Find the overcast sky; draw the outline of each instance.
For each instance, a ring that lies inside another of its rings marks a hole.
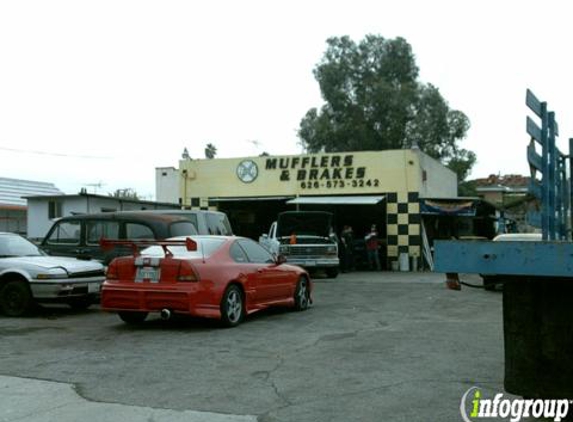
[[[324,53],[328,36],[350,35],[356,42],[369,33],[391,38],[402,36],[412,45],[422,81],[436,85],[451,107],[465,112],[473,124],[462,146],[476,152],[478,160],[471,177],[484,177],[494,172],[527,174],[525,118],[525,90],[529,87],[557,113],[563,151],[573,133],[573,74],[571,68],[572,8],[567,1],[447,1],[443,0],[357,1],[196,1],[11,1],[0,1],[0,154],[2,161],[0,176],[52,182],[67,193],[76,193],[82,187],[105,194],[119,188],[134,188],[141,195],[152,198],[155,191],[155,167],[176,166],[185,146],[194,158],[204,158],[204,145],[211,141],[218,149],[218,157],[239,157],[268,152],[272,154],[300,154],[296,130],[307,109],[323,104],[312,70]]]

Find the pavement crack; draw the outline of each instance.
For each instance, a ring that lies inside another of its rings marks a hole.
[[[281,356],[279,356],[279,361],[274,368],[268,371],[268,375],[266,380],[272,388],[275,394],[285,405],[284,407],[292,406],[292,401],[287,398],[280,392],[278,387],[273,377],[278,370],[285,364],[285,359]]]
[[[471,381],[467,380],[463,381],[458,380],[430,379],[410,379],[381,385],[368,388],[334,395],[330,395],[317,399],[305,401],[295,401],[285,400],[285,404],[270,410],[261,415],[257,418],[258,422],[270,422],[275,420],[271,415],[274,413],[279,412],[292,406],[303,406],[321,402],[327,399],[337,398],[336,399],[355,396],[389,389],[400,386],[415,383],[429,383],[452,384],[475,385],[479,385],[483,386],[490,385],[499,385],[503,383],[503,380],[486,379]]]

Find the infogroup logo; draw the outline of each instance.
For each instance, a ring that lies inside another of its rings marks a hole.
[[[491,399],[484,398],[481,390],[477,387],[473,387],[465,392],[461,400],[460,409],[461,415],[464,422],[473,422],[490,418],[498,418],[507,419],[511,422],[518,422],[525,418],[529,417],[551,419],[556,422],[562,421],[567,415],[572,401],[565,399],[555,400],[557,399],[518,399],[504,398],[503,393],[498,393]]]

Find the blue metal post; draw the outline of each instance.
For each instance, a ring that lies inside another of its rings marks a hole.
[[[547,179],[548,178],[549,156],[548,124],[547,107],[547,103],[543,102],[541,105],[541,118],[542,122],[541,133],[542,157],[542,194],[541,198],[542,204],[542,209],[546,212],[542,212],[542,240],[548,240],[549,230],[550,230],[549,219],[550,215],[549,210],[549,195]]]
[[[560,215],[559,223],[560,235],[560,240],[568,240],[567,224],[568,219],[567,217],[569,208],[570,209],[568,188],[567,179],[567,156],[559,153],[559,182],[560,190],[557,196],[560,202],[560,209],[559,207]]]
[[[569,181],[568,185],[569,189],[569,206],[566,212],[569,214],[570,220],[569,234],[568,239],[571,240],[573,239],[573,183],[573,138],[569,138]]]
[[[548,176],[546,181],[544,184],[547,195],[547,203],[548,225],[548,240],[556,240],[557,227],[556,222],[556,172],[557,156],[555,133],[555,112],[548,112],[548,119],[547,156],[547,173],[543,173]]]

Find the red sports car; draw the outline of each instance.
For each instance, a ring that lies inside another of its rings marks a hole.
[[[206,236],[172,238],[166,241],[102,241],[102,246],[131,244],[134,249],[133,256],[116,258],[110,263],[102,290],[101,307],[106,311],[116,311],[124,322],[133,324],[142,323],[150,312],[160,312],[162,319],[169,319],[173,313],[220,319],[224,325],[231,327],[238,325],[247,314],[275,305],[287,305],[301,311],[307,309],[311,301],[312,284],[308,273],[300,267],[285,264],[284,257],[275,258],[264,248],[252,240],[240,237]],[[139,253],[136,246],[153,244]]]

